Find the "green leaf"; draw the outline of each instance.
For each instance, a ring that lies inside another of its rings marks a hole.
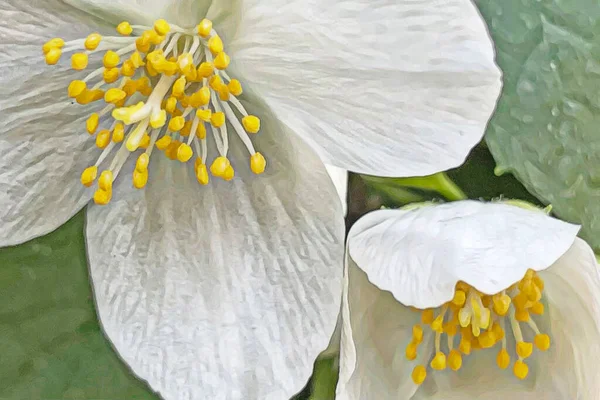
[[[552,204],[554,212],[563,219],[584,225],[581,234],[596,250],[600,249],[600,94],[600,36],[597,28],[600,24],[600,11],[597,0],[549,0],[541,1],[501,0],[480,0],[478,5],[490,28],[497,50],[498,62],[504,73],[504,89],[494,117],[486,134],[486,140],[498,164],[497,173],[512,172],[530,191],[546,204]]]
[[[82,212],[56,231],[46,236],[15,247],[0,249],[0,399],[159,399],[156,395],[128,371],[101,332],[94,309],[93,299],[88,275],[83,234],[83,214]]]

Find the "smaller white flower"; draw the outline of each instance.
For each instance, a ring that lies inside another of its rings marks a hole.
[[[368,214],[353,226],[348,239],[341,347],[340,374],[337,399],[501,399],[600,399],[600,371],[596,365],[600,352],[600,279],[594,254],[584,241],[576,237],[579,227],[552,218],[541,212],[523,209],[511,205],[464,201],[409,210],[383,210]]]

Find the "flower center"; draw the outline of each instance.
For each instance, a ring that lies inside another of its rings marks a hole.
[[[516,360],[513,365],[513,373],[519,379],[526,379],[529,370],[525,360],[532,355],[534,344],[539,350],[546,351],[550,346],[550,337],[546,334],[542,334],[530,314],[543,315],[544,307],[541,301],[544,284],[541,278],[532,270],[528,270],[523,279],[502,292],[492,295],[485,295],[463,282],[457,283],[453,299],[436,310],[432,309],[420,310],[422,324],[429,327],[435,334],[435,354],[429,365],[433,370],[443,370],[448,367],[456,372],[461,368],[463,355],[468,356],[473,351],[490,348],[501,345],[496,357],[496,362],[499,368],[504,369],[508,368],[511,362],[511,356],[507,349],[506,326],[510,325],[515,341],[515,349]],[[411,361],[416,358],[418,348],[423,339],[423,327],[418,324],[413,327],[412,341],[406,346],[406,358]],[[412,378],[417,385],[423,383],[427,374],[426,366],[418,365],[413,369]],[[533,338],[533,342],[526,341],[521,327],[522,323],[527,325],[532,332],[527,335]],[[447,338],[447,347],[444,352],[442,341],[444,334]]]
[[[236,133],[249,152],[249,167],[256,175],[264,172],[266,165],[264,157],[254,149],[248,133],[255,134],[260,130],[260,118],[248,114],[238,98],[243,92],[239,81],[229,77],[226,71],[231,59],[224,51],[222,40],[213,28],[211,20],[203,19],[195,29],[187,30],[160,20],[155,21],[153,28],[123,22],[116,27],[121,36],[105,37],[93,32],[87,38],[66,42],[59,38],[52,39],[43,45],[46,62],[50,65],[57,64],[63,52],[71,52],[71,67],[76,70],[84,70],[88,65],[88,56],[105,50],[102,67],[90,73],[82,80],[73,80],[68,87],[68,96],[83,104],[104,100],[106,107],[88,118],[86,124],[87,132],[95,137],[96,146],[103,150],[94,165],[85,169],[81,176],[82,185],[92,186],[98,176],[98,167],[119,146],[109,167],[100,173],[94,199],[95,203],[105,205],[112,199],[112,183],[130,155],[138,152],[132,179],[134,188],[144,188],[148,180],[148,167],[154,147],[163,152],[170,159],[186,163],[196,154],[194,166],[197,181],[204,186],[210,182],[207,165],[207,133],[209,129],[219,154],[211,163],[210,174],[228,181],[234,178],[234,170],[227,156],[229,148],[228,127]]]

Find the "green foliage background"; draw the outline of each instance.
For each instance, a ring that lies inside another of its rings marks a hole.
[[[585,234],[590,238],[600,223],[587,223],[600,215],[600,201],[589,206],[595,183],[600,177],[600,163],[596,163],[600,147],[600,136],[596,132],[600,87],[593,80],[600,72],[594,57],[600,50],[592,41],[600,13],[597,0],[480,0],[477,4],[486,20],[498,49],[498,62],[504,73],[505,84],[503,96],[485,137],[501,165],[497,172],[514,172],[542,201],[558,203],[559,216],[586,224]],[[94,308],[86,261],[83,232],[83,212],[78,214],[55,232],[16,247],[0,249],[0,399],[158,399],[143,383],[132,376],[103,336]],[[496,162],[483,142],[474,150],[465,164],[447,174],[469,198],[493,199],[502,196],[538,202],[511,174],[495,175]],[[413,201],[450,198],[425,188],[407,187],[406,180],[353,176],[350,180],[348,225],[368,211],[382,206],[397,207]],[[317,363],[315,379],[298,398],[307,399],[313,389],[312,400],[332,399],[335,379],[335,360],[327,359]],[[575,103],[570,103],[571,112],[552,113],[566,90]],[[563,78],[559,83],[570,84],[569,88],[555,86],[550,62],[558,63]],[[548,125],[570,127],[573,135],[553,134]],[[579,176],[583,183],[570,192],[574,197],[567,201],[562,197]],[[524,78],[540,90],[522,86]],[[551,25],[561,27],[560,31],[546,29]]]

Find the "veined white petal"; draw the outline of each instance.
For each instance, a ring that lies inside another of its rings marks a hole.
[[[193,27],[198,24],[205,15],[212,0],[65,0],[65,2],[74,6],[97,17],[104,19],[112,24],[116,25],[125,20],[137,24],[144,24],[151,27],[154,21],[161,18],[185,28]]]
[[[94,148],[94,142],[85,131],[85,119],[95,107],[83,107],[71,104],[66,95],[66,89],[71,79],[77,79],[83,74],[68,69],[65,62],[51,68],[45,65],[41,47],[44,42],[56,36],[63,36],[67,40],[81,37],[82,33],[98,29],[89,16],[57,0],[50,0],[34,4],[25,1],[9,0],[0,3],[0,35],[3,39],[0,45],[0,63],[3,72],[0,77],[0,184],[3,188],[0,192],[0,246],[14,245],[51,231],[60,226],[87,202],[92,193],[81,185],[79,178],[83,169],[94,163],[99,150]]]
[[[352,171],[382,176],[418,176],[432,174],[461,164],[470,150],[482,137],[488,120],[494,109],[501,85],[500,72],[494,62],[494,52],[484,22],[470,0],[448,0],[442,4],[428,0],[409,1],[383,0],[374,2],[354,0],[326,1],[244,0],[224,23],[229,36],[228,51],[233,54],[231,68],[237,69],[245,84],[260,93],[283,122],[316,148],[326,162]]]
[[[210,184],[202,188],[195,180],[192,169],[158,155],[151,158],[149,184],[144,190],[133,192],[127,175],[120,175],[111,204],[106,207],[91,207],[88,212],[87,234],[91,273],[100,319],[108,336],[135,374],[144,379],[167,400],[208,398],[213,399],[286,399],[298,392],[307,381],[317,354],[326,348],[340,308],[344,225],[335,190],[321,161],[307,146],[261,113],[263,127],[253,143],[267,158],[268,168],[261,177],[250,174],[245,146],[231,138],[231,157],[237,177],[229,183],[212,178]]]
[[[341,202],[344,215],[347,213],[347,204],[348,182],[348,171],[331,165],[326,165],[327,170],[334,184],[338,194]]]
[[[505,204],[470,201],[461,201],[435,206],[428,206],[410,210],[379,210],[366,215],[353,226],[349,234],[348,243],[349,254],[361,269],[367,273],[370,281],[381,289],[390,291],[398,301],[405,305],[420,308],[436,307],[452,299],[456,283],[461,280],[488,294],[497,293],[521,279],[529,268],[538,271],[551,266],[572,244],[579,227],[550,217],[543,213]]]

